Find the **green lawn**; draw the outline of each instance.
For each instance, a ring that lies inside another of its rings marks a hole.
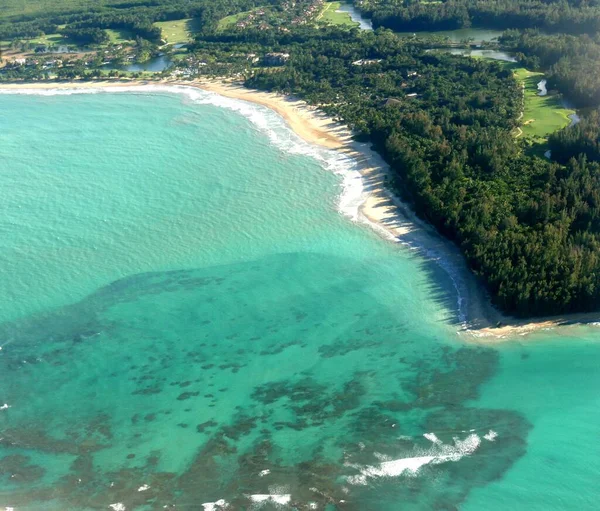
[[[121,30],[105,29],[108,35],[111,43],[116,44],[131,43],[134,39],[132,33],[126,30]]]
[[[574,110],[567,109],[562,106],[559,96],[553,95],[539,96],[539,91],[537,84],[544,78],[542,73],[533,72],[523,68],[517,68],[515,71],[516,78],[524,84],[524,112],[521,121],[521,127],[523,136],[538,142],[544,142],[550,134],[568,125],[570,122],[568,115],[575,113]]]
[[[223,30],[231,27],[241,20],[248,16],[252,11],[246,11],[242,12],[222,18],[218,23],[218,29]]]
[[[349,13],[345,12],[338,12],[342,2],[326,2],[322,11],[315,20],[319,23],[330,24],[351,27],[358,27],[359,23],[352,20]]]
[[[69,39],[58,33],[48,34],[37,38],[29,39],[25,40],[34,44],[45,45],[57,45],[74,44]]]
[[[154,23],[154,25],[159,27],[161,29],[163,37],[167,42],[173,44],[186,43],[192,40],[194,29],[194,21],[191,17],[187,19],[182,19],[178,20]]]
[[[171,60],[177,62],[184,60],[189,54],[186,52],[178,52],[171,55],[170,56]]]

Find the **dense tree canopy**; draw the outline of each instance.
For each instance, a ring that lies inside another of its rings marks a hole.
[[[586,116],[582,118],[580,122],[573,126],[559,131],[551,135],[549,141],[550,149],[554,155],[554,159],[562,163],[568,163],[571,158],[581,158],[582,155],[589,161],[600,162],[600,111],[594,110]]]
[[[426,30],[445,30],[473,26],[503,29],[516,28],[540,28],[554,32],[581,33],[596,33],[600,28],[600,3],[594,0],[588,2],[555,0],[453,0],[424,2],[420,0],[355,0],[355,5],[372,18],[374,25],[401,31]]]

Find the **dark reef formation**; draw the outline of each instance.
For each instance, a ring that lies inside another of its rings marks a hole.
[[[309,274],[316,265],[361,272],[354,264],[320,256],[294,254],[228,267],[140,275],[113,283],[78,304],[0,327],[2,339],[9,339],[0,357],[3,379],[0,401],[12,404],[0,413],[0,488],[10,506],[34,508],[38,502],[67,502],[81,509],[107,509],[110,504],[123,503],[127,509],[199,509],[198,504],[226,500],[230,510],[256,509],[251,495],[289,495],[288,509],[388,510],[391,502],[403,502],[403,509],[456,509],[473,488],[497,479],[525,452],[529,423],[514,411],[479,409],[473,403],[482,384],[492,377],[498,366],[498,353],[488,348],[455,346],[422,335],[412,326],[357,292],[342,299],[334,277],[317,292],[293,281],[286,299],[269,295],[262,280],[266,268],[287,275]],[[415,472],[367,477],[366,484],[352,483],[371,466],[381,473],[384,462],[426,456],[434,460]],[[258,506],[262,509],[278,508],[268,497]],[[459,448],[474,438],[479,442],[468,452]],[[436,442],[422,435],[435,432]],[[366,284],[356,281],[357,290]]]

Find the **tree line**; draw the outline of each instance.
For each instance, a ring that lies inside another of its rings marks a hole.
[[[577,159],[583,156],[587,161],[600,162],[600,112],[595,108],[573,126],[558,131],[549,137],[549,145],[554,160],[564,164],[568,163],[572,159]]]
[[[553,32],[580,33],[596,33],[600,28],[600,5],[594,0],[588,2],[556,0],[452,0],[437,2],[423,2],[419,0],[355,0],[355,6],[372,19],[374,26],[389,28],[397,31],[438,30],[448,30],[473,26],[502,29],[517,28],[538,28]]]

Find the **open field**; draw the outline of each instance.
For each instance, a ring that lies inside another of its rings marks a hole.
[[[351,27],[356,27],[360,24],[351,19],[350,14],[346,12],[340,12],[339,9],[342,2],[326,2],[322,11],[316,19],[318,23],[330,24]]]
[[[234,25],[239,21],[247,17],[253,11],[246,11],[231,15],[221,19],[218,24],[218,29],[223,30],[228,28]]]
[[[52,34],[48,34],[38,37],[30,39],[23,39],[23,41],[29,42],[33,44],[44,45],[55,45],[76,44],[71,40],[58,33],[54,33]]]
[[[126,30],[122,30],[106,29],[108,35],[111,43],[116,44],[129,43],[134,40],[132,33]]]
[[[530,71],[523,68],[517,68],[515,71],[516,78],[524,84],[524,110],[521,129],[524,137],[530,138],[537,142],[545,141],[550,134],[566,126],[570,123],[569,115],[575,113],[574,111],[563,107],[559,96],[549,94],[544,96],[540,96],[537,84],[543,79],[543,74]]]
[[[160,28],[164,39],[170,44],[186,43],[192,40],[195,29],[194,24],[194,19],[190,18],[176,20],[163,22],[157,22],[153,24]]]

